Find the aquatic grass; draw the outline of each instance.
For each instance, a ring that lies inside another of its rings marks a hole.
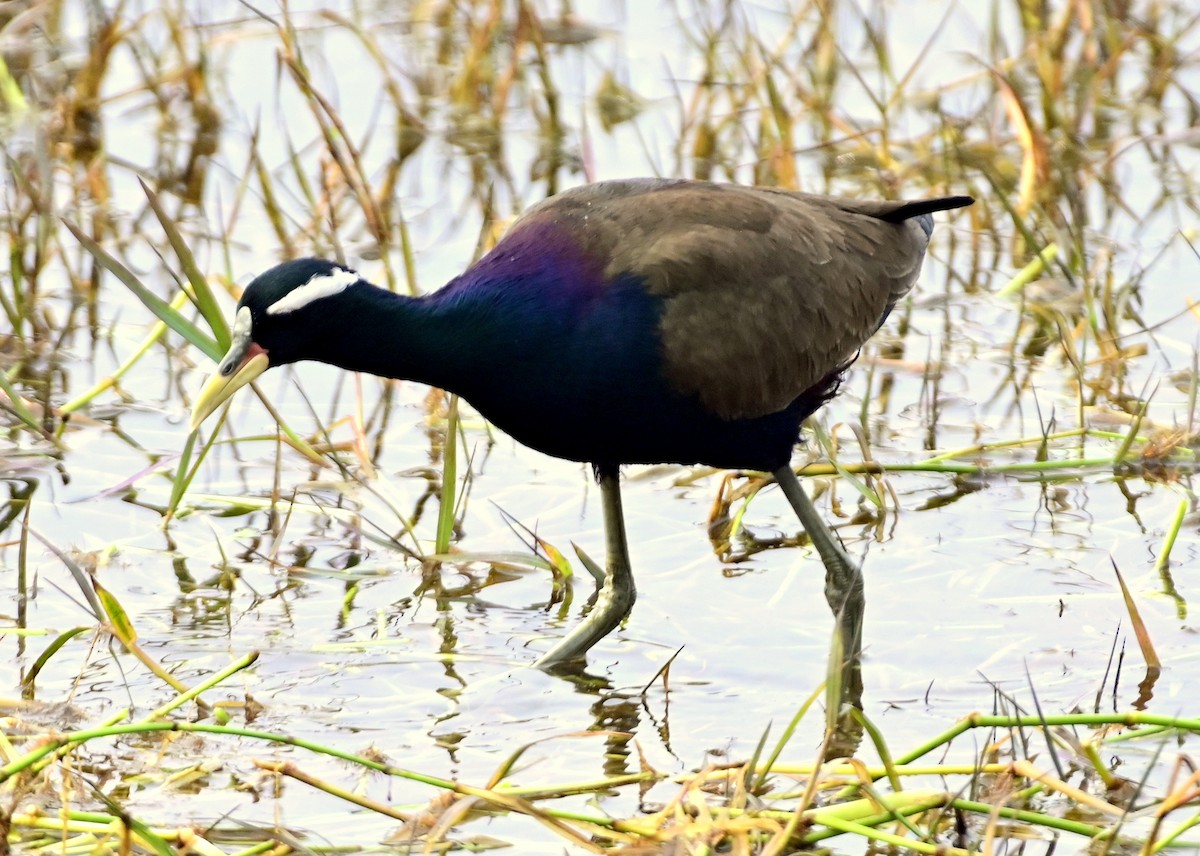
[[[42,437],[46,436],[44,427],[34,412],[32,403],[25,400],[9,380],[4,372],[0,372],[0,393],[4,394],[4,399],[0,401],[0,407],[14,416],[22,424],[37,435]]]
[[[144,285],[134,273],[84,232],[82,228],[69,220],[64,219],[63,223],[87,253],[102,267],[107,270],[131,291],[156,317],[216,363],[224,352],[215,338],[202,330],[164,300]]]
[[[458,463],[458,396],[452,395],[450,399],[444,436],[442,479],[441,489],[439,493],[439,511],[437,523],[434,548],[436,553],[445,553],[449,550],[456,520],[455,507],[456,484]]]
[[[198,693],[191,692],[154,658],[150,656],[138,642],[138,634],[132,618],[119,599],[70,556],[35,530],[26,525],[26,531],[31,534],[66,567],[83,597],[83,604],[98,625],[92,628],[113,639],[125,650],[136,658],[149,671],[173,689],[184,694],[184,700],[194,698]],[[85,628],[75,628],[57,636],[39,657],[24,685],[32,689],[32,681],[55,653]],[[197,703],[202,710],[209,711],[208,705],[197,698]]]
[[[429,7],[426,21],[389,10],[383,26],[367,12],[268,15],[273,32],[191,18],[175,5],[140,11],[120,2],[87,23],[92,37],[56,80],[53,59],[16,20],[3,23],[13,44],[33,44],[32,63],[7,52],[0,94],[26,125],[6,125],[1,231],[9,273],[0,280],[0,309],[8,323],[0,382],[6,397],[0,465],[29,452],[70,474],[87,448],[76,437],[119,436],[160,460],[135,419],[102,417],[108,396],[131,394],[161,354],[171,360],[166,407],[184,408],[195,354],[215,355],[154,323],[82,394],[59,355],[112,339],[110,316],[141,321],[109,287],[127,288],[90,248],[98,247],[220,354],[220,301],[184,312],[199,283],[235,296],[237,278],[272,255],[333,254],[378,260],[388,285],[418,293],[419,254],[477,224],[481,252],[518,208],[596,167],[588,147],[603,134],[620,135],[623,168],[892,197],[971,187],[981,201],[951,223],[939,223],[923,288],[888,321],[895,342],[870,346],[849,383],[862,392],[857,453],[838,425],[828,429],[834,462],[799,465],[848,504],[837,483],[857,478],[869,489],[849,527],[906,507],[884,493],[916,472],[985,486],[990,478],[1070,485],[1114,483],[1130,502],[1129,519],[1154,553],[1124,573],[1159,571],[1183,625],[1196,441],[1196,368],[1159,329],[1170,320],[1143,293],[1177,248],[1195,254],[1187,229],[1161,243],[1147,224],[1195,217],[1196,181],[1187,145],[1194,92],[1196,15],[1185,3],[1047,4],[994,0],[979,43],[977,71],[931,91],[922,74],[944,55],[931,36],[903,65],[891,42],[900,8],[792,2],[767,26],[743,4],[679,4],[679,23],[693,50],[670,67],[674,96],[652,101],[621,73],[626,44],[543,6],[485,1]],[[268,732],[209,731],[204,760],[226,763],[230,778],[277,802],[281,828],[240,826],[241,795],[220,774],[196,779],[201,801],[172,792],[170,806],[147,810],[102,802],[85,777],[150,792],[168,777],[126,753],[135,730],[92,737],[36,772],[29,766],[2,784],[14,846],[161,853],[159,839],[210,854],[362,843],[349,826],[329,830],[285,779],[381,817],[428,818],[407,828],[413,853],[445,846],[524,846],[523,831],[497,824],[477,836],[483,817],[538,816],[535,834],[585,852],[607,846],[683,852],[782,852],[819,842],[853,851],[879,843],[917,852],[986,851],[1029,835],[1062,833],[1154,853],[1191,847],[1197,785],[1186,756],[1196,724],[1149,711],[1091,720],[1080,714],[976,715],[909,752],[864,714],[868,744],[851,759],[817,757],[792,735],[817,728],[803,703],[784,736],[747,762],[677,758],[700,773],[669,776],[653,769],[600,779],[501,763],[504,781],[428,784],[399,809],[371,766],[323,764],[349,738],[340,730],[310,749]],[[209,551],[235,563],[235,540],[220,519],[259,512],[274,519],[270,562],[285,561],[299,520],[332,519],[357,558],[378,554],[560,572],[567,558],[542,538],[512,553],[456,535],[477,461],[465,451],[479,427],[464,413],[456,430],[439,395],[425,399],[435,467],[456,461],[435,528],[405,507],[409,478],[439,483],[429,467],[388,478],[395,394],[391,384],[375,397],[312,399],[312,432],[256,433],[232,424],[184,441],[163,521],[186,545],[205,511],[219,528]],[[223,114],[223,43],[253,39],[284,54],[273,95],[299,93],[318,130],[312,139],[285,128],[279,156],[258,141],[261,128],[286,120]],[[980,307],[1000,308],[995,358],[1007,372],[993,391],[969,390],[996,420],[971,435],[947,434],[943,398],[953,395],[965,318]],[[321,30],[338,31],[381,75],[375,116],[359,130],[310,39]],[[84,628],[28,629],[20,611],[12,633],[39,645],[22,691],[46,699],[56,672],[71,671]],[[26,519],[15,545],[22,601],[68,596],[33,584],[41,562],[29,549],[29,509],[57,508],[57,496],[11,481],[0,522]],[[714,507],[728,562],[764,546],[741,528],[763,480],[720,477]],[[273,458],[276,482],[267,498],[203,486],[201,460]],[[131,595],[117,597],[116,575],[102,570],[108,608],[88,602],[91,619],[148,635]],[[62,735],[22,723],[18,710],[0,735],[5,765]],[[1123,819],[1080,794],[1079,777],[1139,795]],[[152,150],[138,163],[125,162],[115,129],[148,117]],[[436,181],[453,222],[431,241],[418,184]],[[578,109],[566,70],[578,58],[601,121]],[[1030,765],[1048,753],[1047,739],[1078,772],[1068,779]],[[913,383],[923,384],[912,427],[889,439]],[[201,831],[173,824],[227,805],[234,818]],[[387,613],[349,585],[339,619],[369,607],[383,620]],[[1145,490],[1169,502],[1159,521],[1132,509]],[[749,717],[734,742],[753,745],[767,729]],[[318,559],[291,575],[341,575]],[[245,160],[230,168],[230,142],[245,134]],[[430,654],[461,682],[455,652]],[[807,805],[811,788],[837,797],[829,807]],[[1071,817],[1058,819],[1040,798],[1063,800]],[[934,732],[950,713],[933,708],[923,729]],[[1042,409],[1035,422],[1014,415],[1034,399]],[[165,740],[157,757],[181,759],[186,751]],[[20,794],[47,799],[41,812],[18,804]],[[292,745],[288,759],[245,757]],[[136,58],[118,85],[114,63]],[[1120,774],[1153,781],[1139,793]],[[311,710],[303,727],[331,725]],[[139,387],[134,405],[158,404]],[[1161,649],[1165,634],[1140,622]],[[192,727],[159,722],[165,735]],[[206,278],[205,258],[223,269]],[[679,481],[712,475],[688,469]]]
[[[568,592],[565,602],[570,600],[569,591],[574,574],[571,564],[561,550],[501,508],[498,509],[509,529],[523,541],[529,552],[529,558],[521,563],[550,571],[552,578],[552,599],[557,600],[565,588]],[[573,543],[573,547],[598,586],[603,584],[604,572],[596,563],[586,556],[579,547]]]
[[[1065,430],[1039,436],[992,441],[937,453],[922,460],[891,460],[883,463],[870,457],[854,462],[837,453],[834,443],[820,423],[809,423],[823,452],[822,459],[793,468],[803,478],[838,477],[853,484],[875,515],[885,510],[878,491],[868,489],[858,476],[881,477],[903,473],[926,473],[979,477],[1003,476],[1024,481],[1054,482],[1107,474],[1119,478],[1135,476],[1154,481],[1170,482],[1200,471],[1200,452],[1194,446],[1195,438],[1155,426],[1152,433],[1143,432],[1143,420],[1131,419],[1128,431],[1120,433],[1089,427]],[[716,553],[726,562],[745,561],[761,550],[790,546],[794,540],[772,543],[758,540],[743,528],[748,508],[761,489],[772,482],[766,475],[749,475],[745,486],[734,488],[731,475],[723,478],[708,516],[709,531]],[[1085,444],[1087,440],[1102,441],[1116,451],[1090,454]],[[1013,453],[1033,448],[1033,460],[1012,460]],[[1182,512],[1178,511],[1171,530],[1177,532]],[[734,551],[730,545],[736,538],[743,545]],[[687,476],[676,481],[681,485],[690,482]],[[1136,444],[1137,455],[1129,456]],[[705,475],[704,469],[693,474]]]
[[[286,777],[355,806],[405,823],[391,844],[426,848],[444,840],[460,840],[475,819],[501,812],[528,815],[568,843],[646,844],[653,842],[722,842],[729,848],[762,847],[768,853],[849,833],[916,853],[961,852],[982,836],[1002,836],[989,818],[1003,817],[1033,829],[1055,830],[1097,842],[1120,837],[1156,850],[1169,845],[1190,826],[1188,820],[1166,830],[1167,817],[1194,804],[1198,791],[1187,776],[1158,796],[1142,792],[1136,812],[1128,810],[1129,795],[1111,778],[1113,802],[1074,786],[1015,753],[1037,733],[1068,747],[1069,736],[1085,765],[1096,758],[1095,748],[1129,739],[1162,741],[1169,731],[1200,732],[1197,720],[1145,713],[1033,715],[971,714],[938,737],[889,761],[883,734],[863,719],[884,754],[882,767],[835,759],[810,765],[777,763],[778,751],[763,763],[710,765],[690,774],[668,775],[652,770],[593,781],[532,785],[507,781],[530,776],[530,768],[517,773],[517,762],[534,747],[565,738],[550,738],[516,749],[481,786],[425,774],[309,740],[237,725],[160,719],[186,696],[136,722],[122,722],[124,711],[98,727],[59,734],[8,738],[0,771],[0,787],[28,789],[31,775],[46,775],[78,749],[100,750],[99,742],[134,734],[202,733],[237,746],[267,752],[274,746],[290,746],[303,754],[286,762],[254,758],[250,763],[271,775]],[[325,756],[386,779],[403,780],[439,792],[425,808],[396,808],[303,768]],[[56,831],[64,840],[83,831],[105,831],[81,824],[108,825],[132,821],[172,841],[172,833],[142,818],[78,809],[58,818],[16,813],[11,818],[14,834],[27,837]],[[622,819],[553,803],[577,795],[674,786],[674,797],[643,817]],[[974,762],[917,763],[923,756],[952,749],[956,739],[976,729],[988,733],[1026,732],[1024,741],[987,741]],[[752,778],[765,788],[777,779],[800,778],[808,795],[815,784],[827,792],[842,787],[841,796],[812,808],[809,796],[770,790],[754,802],[739,784]],[[1089,819],[1064,818],[1058,811],[1038,809],[1038,798],[1052,794],[1067,800]],[[203,682],[196,690],[213,688],[254,662],[250,654]],[[1006,780],[1009,786],[982,799],[963,797],[991,780]],[[215,848],[235,829],[209,828],[204,839]],[[954,847],[934,843],[951,833],[952,811],[960,816]],[[265,829],[257,834],[264,845],[286,831]],[[958,787],[930,788],[922,783],[930,780]],[[605,738],[599,731],[576,739]]]
[[[1155,569],[1160,572],[1164,572],[1171,563],[1171,554],[1182,528],[1186,514],[1191,506],[1191,502],[1189,496],[1180,499],[1173,517],[1164,534],[1163,544],[1155,560]]]
[[[190,249],[175,223],[162,204],[158,195],[139,177],[139,183],[173,251],[190,287],[190,291],[184,291],[200,312],[215,339],[218,351],[222,356],[229,347],[231,339],[229,327],[222,310],[217,304],[207,279],[200,270]],[[158,314],[155,306],[150,306],[151,310]],[[166,320],[159,314],[160,320]]]
[[[92,387],[64,403],[57,411],[58,416],[65,417],[88,406],[95,401],[97,397],[116,386],[123,376],[131,370],[167,332],[168,326],[165,321],[159,320],[154,324],[144,340],[111,374],[105,377]],[[181,291],[169,304],[169,308],[175,312],[179,312],[187,302],[187,294]]]
[[[235,497],[218,494],[206,494],[193,492],[190,496],[194,505],[223,509],[226,514],[241,515],[255,511],[269,512],[274,516],[299,514],[320,518],[329,518],[353,532],[357,537],[387,549],[400,551],[411,558],[422,558],[422,553],[405,545],[394,536],[391,530],[356,508],[343,507],[317,502],[301,502],[299,494],[288,498],[251,496]]]
[[[198,269],[190,252],[169,216],[158,202],[157,197],[149,187],[142,182],[143,188],[189,278],[193,291],[187,294],[208,321],[215,317],[217,322],[210,335],[180,313],[173,303],[164,300],[144,285],[135,274],[69,220],[64,219],[63,223],[96,262],[111,273],[135,295],[158,319],[215,362],[223,356],[230,335],[227,324],[217,307],[210,288]],[[272,413],[291,446],[317,464],[324,460],[276,413],[270,403],[259,392],[259,397]],[[181,471],[176,475],[175,484],[185,486],[192,479]],[[174,515],[179,499],[175,496],[171,503],[167,519]],[[181,467],[190,463],[186,458],[181,463]],[[203,460],[203,453],[197,463],[197,467]],[[223,339],[226,343],[225,348],[219,343]],[[258,392],[254,384],[250,387]]]

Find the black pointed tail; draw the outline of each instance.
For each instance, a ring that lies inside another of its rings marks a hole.
[[[915,219],[927,237],[931,236],[934,225],[932,213],[940,211],[956,209],[973,204],[974,198],[967,196],[953,196],[939,198],[910,201],[881,215],[880,219],[888,222],[899,223]]]
[[[965,207],[973,204],[974,200],[971,196],[952,196],[946,197],[911,201],[880,216],[883,221],[898,223],[912,218],[937,212]]]

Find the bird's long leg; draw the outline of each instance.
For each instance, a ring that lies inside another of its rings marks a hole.
[[[604,518],[607,554],[605,579],[592,610],[573,630],[535,663],[538,668],[546,669],[583,656],[594,644],[609,633],[630,613],[636,598],[636,590],[630,561],[623,517],[619,483],[619,468],[601,466],[598,470]]]
[[[865,595],[861,569],[846,553],[840,543],[825,524],[790,467],[785,465],[773,473],[821,557],[826,569],[825,597],[834,615],[841,648],[840,709],[836,725],[830,737],[829,751],[835,756],[853,755],[861,741],[863,730],[861,722],[849,708],[862,708],[863,683],[861,669],[861,659]]]
[[[836,617],[843,622],[843,640],[846,657],[857,660],[861,647],[861,621],[864,599],[864,587],[861,569],[846,553],[840,543],[828,528],[808,497],[798,478],[790,466],[785,465],[774,471],[773,476],[780,486],[822,559],[827,571],[825,593],[828,604]]]

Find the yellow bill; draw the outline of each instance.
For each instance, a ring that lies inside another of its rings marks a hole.
[[[267,352],[251,340],[250,311],[244,307],[239,310],[232,332],[232,341],[229,350],[221,361],[215,374],[208,380],[194,403],[189,425],[189,431],[195,431],[204,420],[241,388],[254,380],[271,366]]]

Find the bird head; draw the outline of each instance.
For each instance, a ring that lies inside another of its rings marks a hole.
[[[256,277],[246,288],[239,302],[231,332],[231,343],[216,372],[205,385],[194,404],[189,429],[195,430],[205,419],[238,390],[255,379],[269,368],[307,358],[304,348],[328,329],[324,314],[316,305],[360,281],[358,274],[335,263],[319,259],[308,258],[285,262]]]

